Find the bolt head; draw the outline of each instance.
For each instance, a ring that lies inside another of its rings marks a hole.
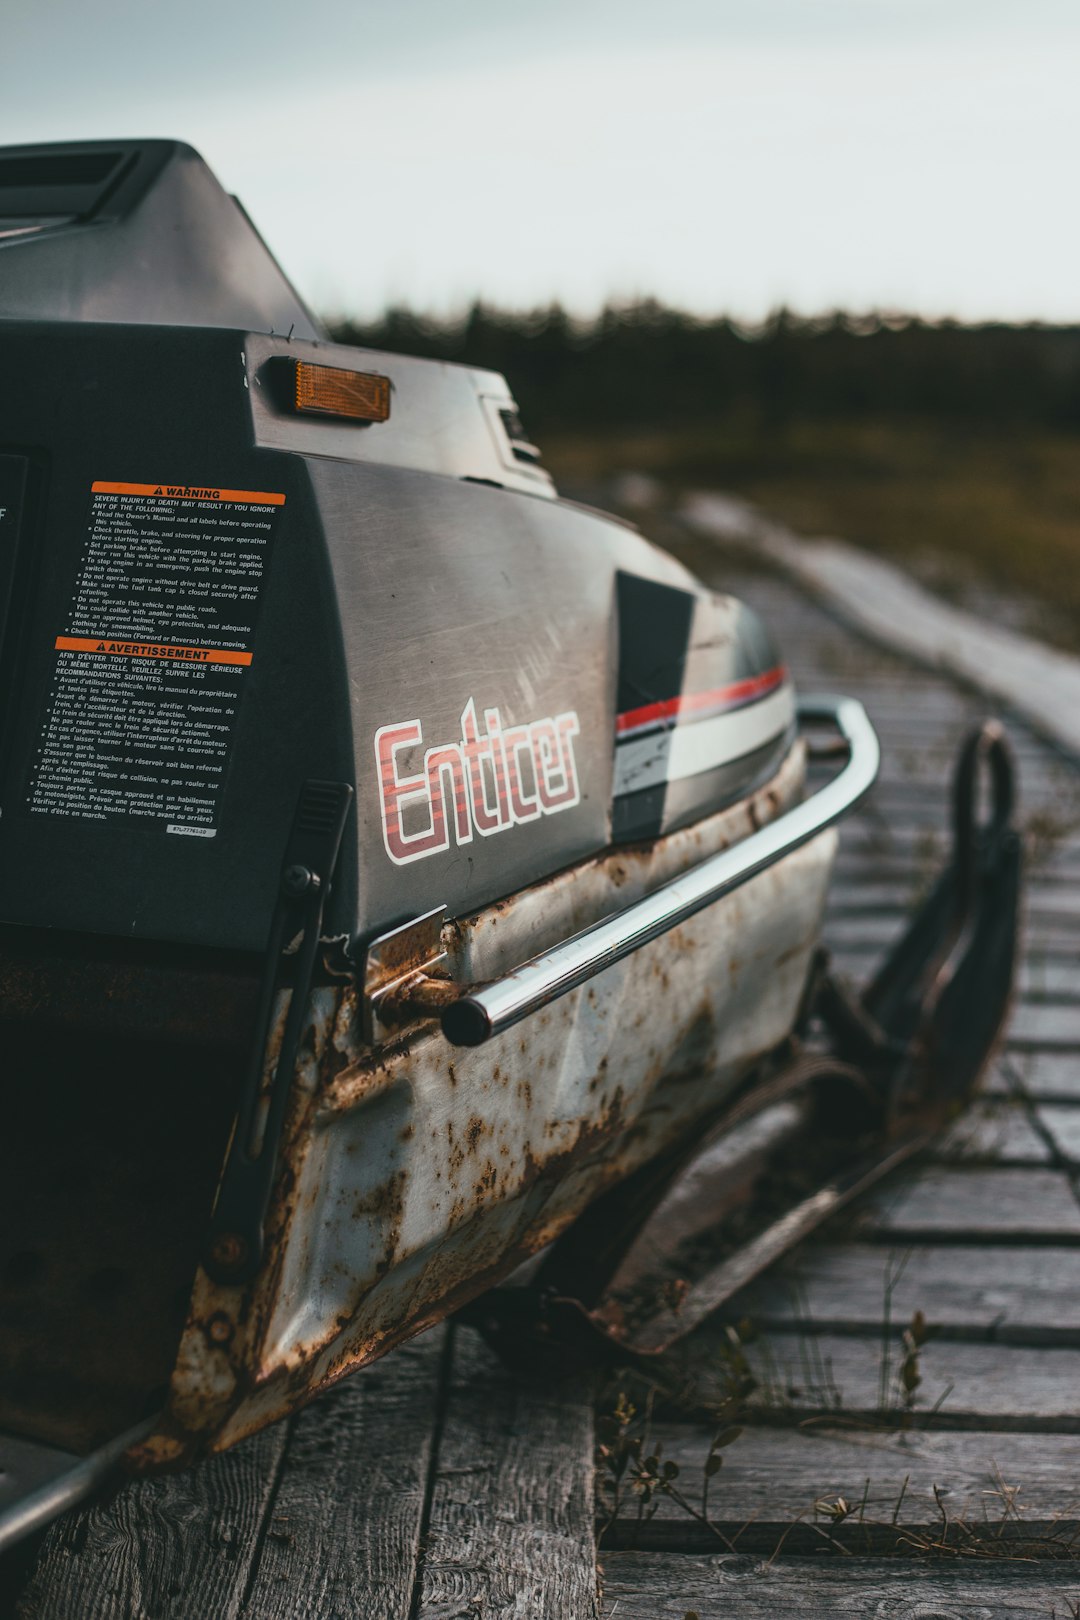
[[[241,1234],[228,1232],[218,1234],[211,1247],[211,1257],[215,1265],[224,1270],[234,1270],[245,1263],[248,1253],[248,1244]]]
[[[282,888],[285,895],[291,898],[298,898],[307,892],[310,887],[317,881],[314,874],[305,866],[298,864],[288,867],[284,872],[282,880]]]
[[[230,1318],[223,1312],[219,1311],[214,1313],[207,1322],[206,1331],[211,1342],[217,1345],[226,1345],[232,1340],[234,1333],[234,1327]]]

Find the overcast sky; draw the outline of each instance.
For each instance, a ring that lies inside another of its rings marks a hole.
[[[609,298],[651,293],[685,307],[755,319],[782,302],[803,312],[879,307],[964,316],[1080,320],[1080,93],[1080,6],[1069,0],[505,0],[0,0],[0,138],[5,142],[172,135],[196,145],[229,189],[237,192],[302,292],[323,312],[373,313],[392,300],[446,312],[478,294],[516,307],[558,298],[587,313]]]

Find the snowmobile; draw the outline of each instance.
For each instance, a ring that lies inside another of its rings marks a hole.
[[[652,1356],[813,1225],[924,1143],[968,1092],[997,1034],[1011,984],[1020,868],[1008,754],[994,725],[971,737],[958,765],[954,857],[864,996],[844,992],[823,963],[819,934],[840,819],[874,782],[879,745],[863,709],[850,698],[800,697],[763,623],[619,521],[560,498],[500,375],[331,343],[239,207],[185,144],[119,141],[11,148],[0,153],[0,1030],[3,1219],[0,1270],[1,1541],[13,1540],[90,1491],[117,1463],[150,1472],[223,1450],[430,1325],[482,1298],[481,1323],[509,1357]],[[798,1095],[806,1140],[835,1145],[827,1173],[671,1303],[637,1324],[611,1305],[608,1284],[621,1254],[701,1136]],[[543,1250],[539,1276],[523,1288],[496,1287]],[[833,762],[810,793],[807,756]]]

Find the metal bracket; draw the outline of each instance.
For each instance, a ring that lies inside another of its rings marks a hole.
[[[432,978],[432,970],[448,957],[442,942],[442,930],[448,911],[444,904],[376,938],[367,948],[363,980],[363,1029],[365,1039],[375,1046],[397,1034],[405,1023],[437,1013],[461,992],[449,979]]]
[[[281,869],[278,898],[271,925],[250,1061],[214,1210],[203,1262],[206,1273],[218,1283],[233,1284],[249,1280],[256,1272],[263,1256],[265,1218],[277,1164],[278,1149],[317,959],[323,915],[354,790],[345,783],[308,780],[302,789]],[[279,1049],[275,1057],[272,1042],[278,993],[291,982],[291,993]]]

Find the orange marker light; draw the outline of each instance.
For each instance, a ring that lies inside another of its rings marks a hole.
[[[298,413],[334,416],[361,422],[384,422],[390,417],[390,379],[382,375],[356,372],[340,368],[297,361],[294,365],[295,377],[294,408]]]

